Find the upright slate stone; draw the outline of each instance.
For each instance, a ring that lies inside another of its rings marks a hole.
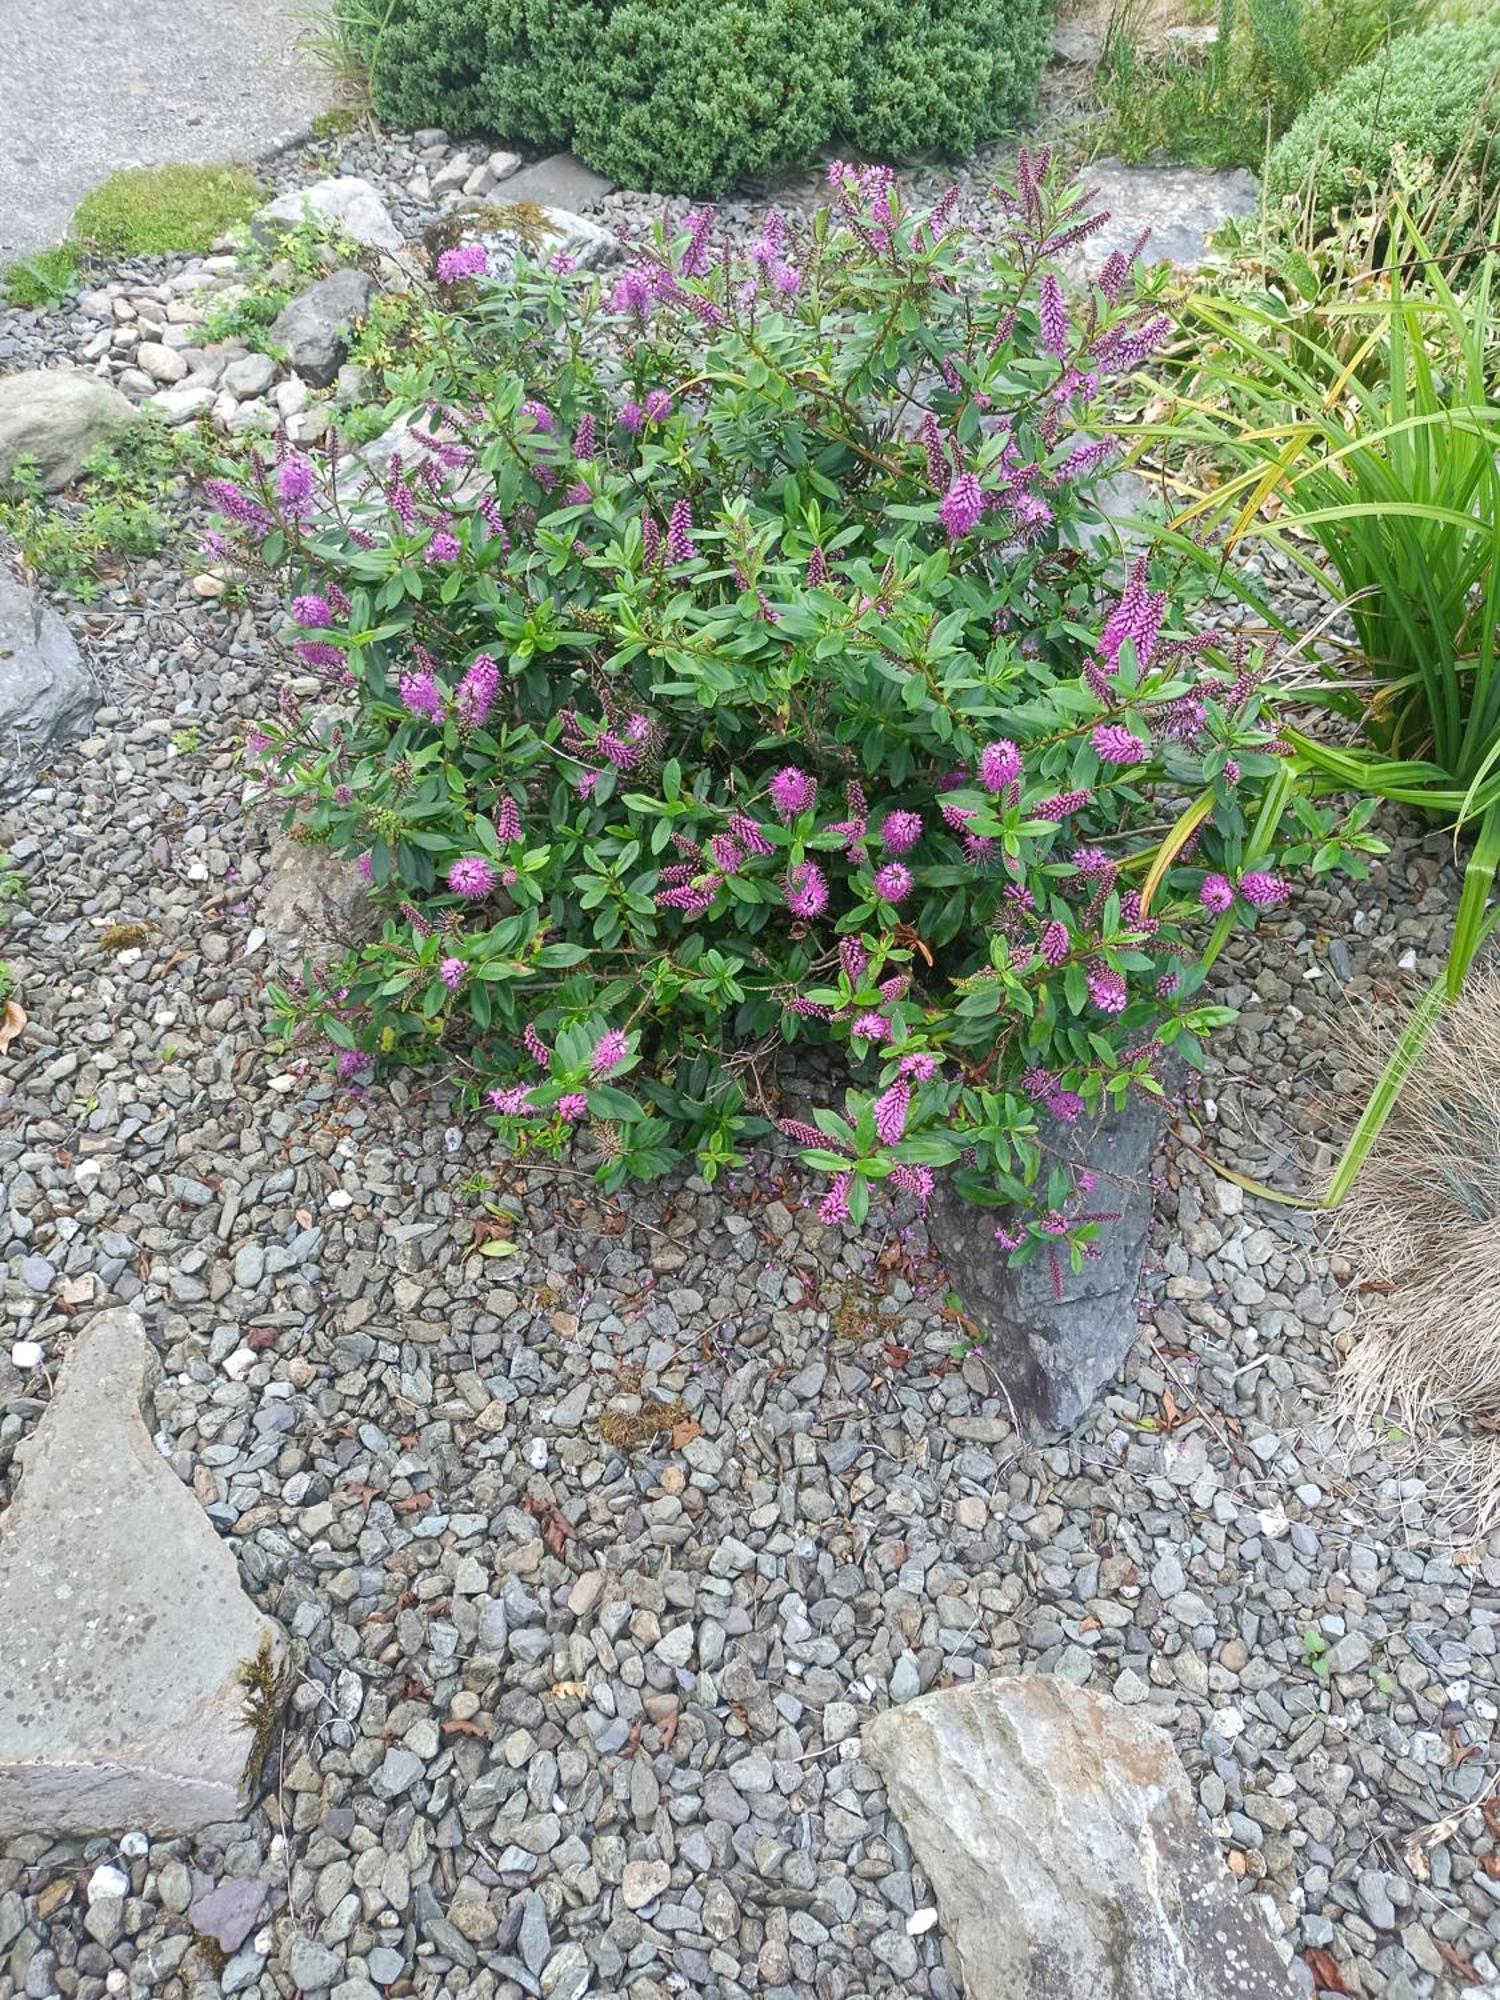
[[[0,549],[0,797],[15,794],[38,753],[52,743],[87,731],[98,699],[95,684],[64,621],[33,590],[9,576]]]
[[[1300,2000],[1300,1994],[1251,1901],[1239,1893],[1197,1811],[1187,1776],[1166,1733],[1108,1696],[1036,1676],[998,1677],[928,1695],[873,1719],[862,1743],[933,1887],[941,1924],[958,1957],[968,2000]]]
[[[1136,1302],[1152,1214],[1151,1168],[1165,1120],[1156,1102],[1132,1093],[1122,1109],[1070,1128],[1053,1123],[1045,1138],[1054,1155],[1095,1172],[1091,1208],[1112,1218],[1102,1224],[1094,1256],[1075,1274],[1065,1254],[1042,1254],[1017,1270],[993,1238],[1002,1212],[965,1203],[948,1182],[940,1182],[931,1214],[931,1231],[957,1294],[988,1336],[983,1352],[999,1378],[1021,1428],[1034,1435],[1067,1431],[1081,1421],[1101,1389],[1117,1374],[1138,1333]]]

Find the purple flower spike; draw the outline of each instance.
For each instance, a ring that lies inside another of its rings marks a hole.
[[[612,1028],[603,1034],[593,1050],[590,1061],[590,1075],[595,1082],[599,1082],[615,1070],[626,1058],[629,1052],[627,1039],[623,1031]]]
[[[777,772],[771,780],[768,788],[771,801],[779,817],[786,823],[814,807],[817,795],[817,781],[808,774],[795,766],[788,766]]]
[[[903,854],[909,851],[921,837],[923,824],[920,812],[905,810],[896,810],[887,815],[883,823],[880,836],[883,847],[892,854]]]
[[[789,873],[786,884],[786,898],[789,909],[798,917],[809,919],[820,915],[828,904],[828,887],[821,870],[813,863],[805,861],[796,865]]]
[[[1234,901],[1235,891],[1228,879],[1222,873],[1211,873],[1205,877],[1199,892],[1199,901],[1202,907],[1212,913],[1220,914],[1229,909]]]
[[[1054,969],[1065,961],[1069,954],[1071,943],[1066,926],[1062,922],[1054,920],[1044,926],[1039,941],[1040,955],[1047,966]]]
[[[981,754],[979,765],[979,776],[982,787],[993,795],[1001,793],[1020,776],[1022,765],[1021,755],[1014,742],[1003,738],[985,747]]]
[[[1057,277],[1049,271],[1044,277],[1041,284],[1039,316],[1042,345],[1048,353],[1059,359],[1066,356],[1069,344],[1069,329],[1067,308]]]
[[[1147,760],[1151,753],[1149,744],[1137,736],[1125,725],[1116,723],[1101,723],[1093,730],[1091,742],[1096,754],[1107,764],[1123,767],[1135,765]]]
[[[449,889],[454,893],[470,899],[479,899],[489,894],[494,887],[495,875],[490,863],[481,856],[468,856],[456,860],[449,869],[446,878]]]
[[[1124,1010],[1128,997],[1125,981],[1120,974],[1104,964],[1095,964],[1088,969],[1087,980],[1089,994],[1095,1005],[1107,1014],[1118,1014]]]
[[[882,1144],[889,1147],[898,1144],[904,1134],[911,1096],[911,1085],[903,1078],[898,1078],[875,1102],[873,1109],[876,1132]]]
[[[818,1210],[819,1219],[827,1226],[836,1226],[848,1220],[850,1214],[848,1197],[853,1175],[846,1171],[836,1175]]]
[[[295,454],[287,456],[277,471],[277,490],[284,509],[291,516],[300,516],[306,512],[313,492],[313,472],[311,464],[305,457]]]
[[[939,507],[939,515],[950,541],[962,540],[978,525],[985,511],[985,499],[977,478],[972,473],[962,473],[953,480]]]
[[[1255,908],[1270,908],[1284,905],[1290,898],[1290,885],[1281,877],[1262,871],[1252,871],[1241,878],[1238,892]]]
[[[488,256],[483,244],[467,244],[450,248],[439,255],[436,265],[436,276],[441,284],[453,284],[484,274],[488,268]]]
[[[442,720],[444,709],[444,697],[432,671],[425,668],[419,671],[402,675],[399,681],[399,693],[402,704],[413,716],[436,723]]]
[[[890,861],[875,872],[874,887],[877,894],[881,899],[893,905],[898,903],[911,892],[914,879],[910,870],[904,863]]]
[[[667,547],[669,558],[674,564],[683,564],[693,560],[695,553],[693,538],[693,520],[690,502],[683,496],[674,503],[668,524]]]

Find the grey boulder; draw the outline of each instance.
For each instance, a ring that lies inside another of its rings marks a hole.
[[[244,1595],[233,1554],[154,1445],[143,1409],[155,1360],[139,1315],[117,1307],[94,1317],[74,1341],[50,1404],[19,1456],[24,1472],[0,1531],[0,1837],[49,1832],[84,1836],[124,1827],[170,1836],[241,1816],[274,1731],[284,1649],[281,1633]]]
[[[289,364],[312,386],[325,387],[332,384],[349,351],[352,331],[367,313],[376,284],[366,271],[346,267],[316,282],[289,302],[270,328],[270,341],[285,352]]]
[[[89,728],[97,698],[95,686],[64,621],[31,589],[11,577],[0,560],[0,795],[12,790],[36,751]]]
[[[67,369],[26,370],[0,378],[0,480],[11,476],[21,458],[35,460],[44,489],[55,492],[74,482],[91,452],[137,420],[136,408],[118,389],[94,376]]]
[[[1071,1126],[1053,1124],[1044,1136],[1051,1154],[1096,1174],[1090,1209],[1103,1217],[1093,1256],[1074,1274],[1065,1253],[1042,1252],[1021,1268],[1013,1268],[993,1238],[998,1211],[966,1203],[947,1180],[939,1182],[930,1220],[932,1235],[956,1292],[988,1336],[983,1352],[1021,1429],[1035,1436],[1070,1430],[1086,1415],[1100,1389],[1117,1374],[1138,1333],[1136,1303],[1152,1213],[1151,1169],[1165,1117],[1157,1102],[1132,1094],[1121,1109]]]
[[[283,836],[274,841],[266,862],[269,880],[259,915],[274,963],[288,972],[301,972],[306,964],[318,969],[361,941],[369,924],[369,890],[357,867],[333,854],[327,847]]]
[[[941,1923],[957,1954],[968,2000],[1291,2000],[1299,1992],[1250,1900],[1240,1896],[1197,1812],[1187,1776],[1166,1733],[1106,1696],[1038,1676],[1000,1677],[935,1693],[878,1716],[864,1730],[863,1745],[933,1887]]]
[[[362,246],[388,251],[398,251],[405,241],[373,183],[359,176],[339,175],[281,195],[258,211],[252,223],[252,233],[264,240],[292,228],[308,218]]]

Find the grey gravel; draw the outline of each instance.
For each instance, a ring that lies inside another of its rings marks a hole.
[[[1172,1732],[1214,1836],[1292,1956],[1327,1949],[1350,1994],[1428,2000],[1495,1985],[1500,1922],[1482,1810],[1493,1767],[1500,1540],[1453,1544],[1436,1485],[1380,1434],[1340,1438],[1328,1424],[1329,1386],[1356,1327],[1343,1267],[1316,1219],[1218,1180],[1203,1151],[1280,1185],[1312,1186],[1331,1155],[1348,1037],[1439,970],[1456,892],[1450,843],[1391,811],[1372,883],[1319,882],[1219,964],[1218,995],[1241,1009],[1163,1155],[1140,1338],[1092,1417],[1062,1445],[1019,1441],[981,1354],[953,1363],[944,1283],[919,1218],[903,1216],[860,1241],[823,1230],[796,1168],[773,1148],[714,1190],[685,1174],[621,1200],[502,1157],[436,1074],[350,1090],[266,1040],[264,891],[281,855],[272,814],[245,813],[239,743],[257,714],[312,691],[277,643],[278,605],[254,582],[243,601],[194,584],[195,563],[170,550],[106,581],[95,606],[61,606],[104,686],[91,733],[42,767],[5,843],[30,885],[5,947],[32,1024],[4,1061],[0,1500],[78,1310],[125,1299],[144,1313],[163,1362],[159,1445],[236,1551],[249,1591],[303,1646],[273,1804],[187,1843],[19,1839],[0,1852],[0,1992],[99,2000],[111,1973],[165,1998],[290,1991],[293,1952],[343,2000],[366,2000],[405,1978],[424,1996],[608,1993],[956,2000],[939,1926],[907,1932],[931,1896],[857,1741],[871,1711],[986,1672],[1046,1671],[1118,1693]],[[233,285],[234,265],[215,257],[105,270],[75,312],[0,317],[0,367],[66,359],[127,374],[145,296],[232,428],[242,347],[211,354],[169,310]],[[464,146],[353,133],[276,165],[278,188],[341,171],[366,175],[408,238],[436,211],[432,181]],[[265,1885],[264,1911],[220,1971],[195,1936],[188,1905],[222,1880]],[[679,1398],[703,1434],[684,1447],[607,1445],[600,1415]],[[515,1217],[518,1254],[501,1265],[473,1253],[486,1199]],[[284,375],[272,387],[306,441],[328,406]],[[116,1914],[78,1896],[101,1860],[130,1878]],[[662,204],[617,193],[594,213],[638,224]],[[139,942],[99,951],[112,923],[140,925]],[[8,1358],[18,1340],[44,1350],[24,1378]],[[178,501],[185,550],[204,522]]]

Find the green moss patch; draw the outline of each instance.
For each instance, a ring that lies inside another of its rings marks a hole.
[[[224,233],[247,219],[262,199],[260,185],[248,168],[232,165],[171,165],[118,171],[83,199],[71,220],[70,235],[91,250],[120,257],[204,251]]]
[[[0,274],[0,295],[6,304],[24,310],[50,310],[67,299],[75,288],[82,260],[82,252],[76,244],[64,243],[29,254],[8,264]]]

